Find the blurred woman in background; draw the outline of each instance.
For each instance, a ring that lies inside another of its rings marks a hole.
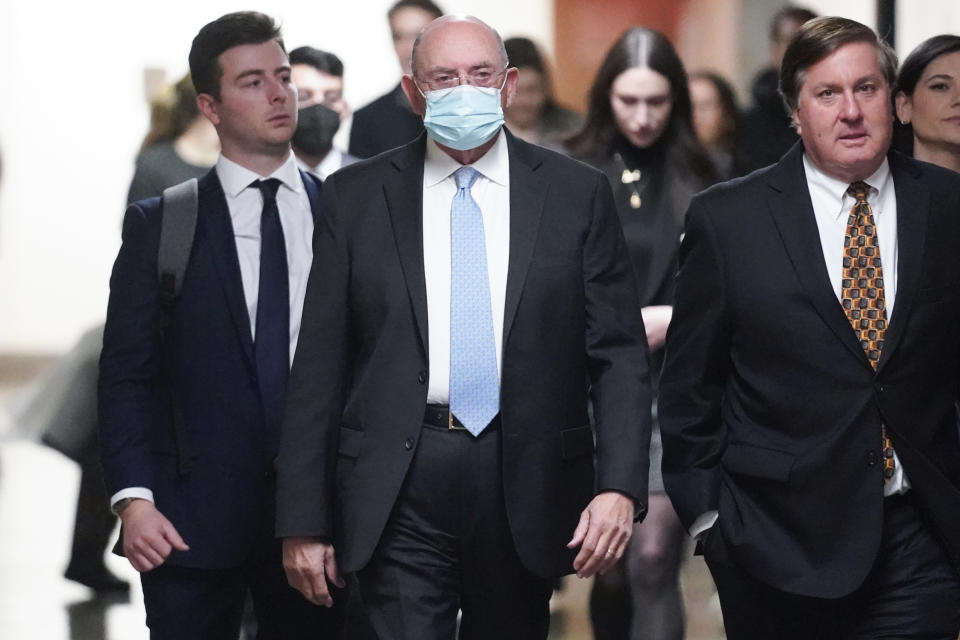
[[[902,63],[895,89],[895,99],[897,118],[908,134],[904,140],[903,149],[918,159],[960,172],[960,35],[939,35],[926,40],[914,49]]]
[[[127,202],[134,202],[148,197],[159,196],[165,188],[204,174],[216,163],[220,151],[219,140],[212,124],[201,115],[196,105],[196,95],[189,73],[174,85],[160,93],[151,103],[151,124],[136,160],[135,172],[128,194]]]
[[[656,30],[634,27],[625,32],[613,46],[602,63],[588,97],[588,110],[583,127],[567,143],[572,154],[604,171],[612,185],[621,223],[637,278],[655,379],[660,368],[667,327],[671,317],[678,252],[686,208],[692,195],[716,180],[717,174],[709,156],[694,134],[685,68],[667,38]],[[678,577],[685,532],[664,490],[660,467],[662,452],[654,402],[654,433],[651,441],[648,512],[644,521],[636,525],[624,560],[605,575],[596,577],[591,598],[591,615],[596,639],[627,638],[650,640],[682,640],[684,621]]]
[[[549,72],[543,59],[535,44],[526,37],[508,38],[504,43],[510,66],[518,68],[519,76],[516,93],[513,102],[505,111],[505,121],[511,132],[518,137],[532,143],[560,149],[562,141],[580,125],[581,117],[575,112],[558,105],[554,99]]]
[[[739,113],[734,92],[730,84],[716,73],[704,71],[689,74],[689,88],[692,106],[693,123],[698,139],[710,154],[721,176],[725,179],[731,177]]]

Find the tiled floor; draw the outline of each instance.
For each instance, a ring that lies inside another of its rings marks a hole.
[[[95,599],[91,591],[61,578],[67,559],[79,473],[76,465],[56,452],[17,436],[7,423],[6,409],[35,371],[41,369],[35,364],[26,365],[17,371],[4,370],[4,361],[0,359],[0,640],[147,640],[148,634],[143,623],[143,605],[136,574],[123,559],[111,557],[106,561],[112,570],[131,581],[134,587],[129,598],[111,600]],[[684,565],[682,577],[688,619],[687,640],[717,640],[723,637],[714,591],[706,568],[699,558],[693,558]],[[551,638],[555,640],[589,640],[591,636],[586,611],[589,581],[570,579],[554,603],[554,623]]]

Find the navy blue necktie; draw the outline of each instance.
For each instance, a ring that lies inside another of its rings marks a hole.
[[[287,258],[283,232],[276,200],[276,193],[281,183],[277,178],[254,181],[251,186],[258,188],[262,195],[260,268],[255,338],[255,351],[257,374],[265,413],[268,441],[275,450],[278,443],[287,381],[289,374],[290,327],[289,318],[289,287]]]

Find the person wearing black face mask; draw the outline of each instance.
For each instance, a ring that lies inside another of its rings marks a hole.
[[[293,150],[301,169],[311,172],[323,179],[340,168],[355,162],[356,158],[333,147],[333,138],[339,128],[341,122],[349,113],[349,108],[343,99],[343,64],[335,54],[304,45],[290,52],[290,61],[293,81],[298,90],[299,107],[297,128],[292,141]]]

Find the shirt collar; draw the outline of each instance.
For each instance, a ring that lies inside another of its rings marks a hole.
[[[508,145],[502,129],[497,134],[497,139],[493,146],[479,159],[471,166],[487,179],[502,186],[509,185],[509,164]],[[428,138],[424,168],[424,187],[430,187],[435,186],[451,176],[457,170],[463,166],[438,147],[435,141]]]
[[[832,203],[831,209],[837,218],[849,209],[845,202],[845,198],[854,199],[846,193],[850,185],[827,174],[818,168],[810,159],[807,153],[803,153],[804,168],[807,182],[812,198],[816,201]],[[885,157],[876,171],[864,181],[871,189],[868,199],[878,202],[872,194],[886,194],[891,184],[891,175],[888,159]],[[874,205],[875,213],[879,213],[879,209]]]
[[[216,165],[217,174],[226,196],[230,198],[235,198],[255,180],[270,178],[277,178],[285,186],[295,192],[303,191],[303,186],[295,156],[291,150],[284,163],[268,176],[263,176],[227,158],[222,153],[218,159]]]

